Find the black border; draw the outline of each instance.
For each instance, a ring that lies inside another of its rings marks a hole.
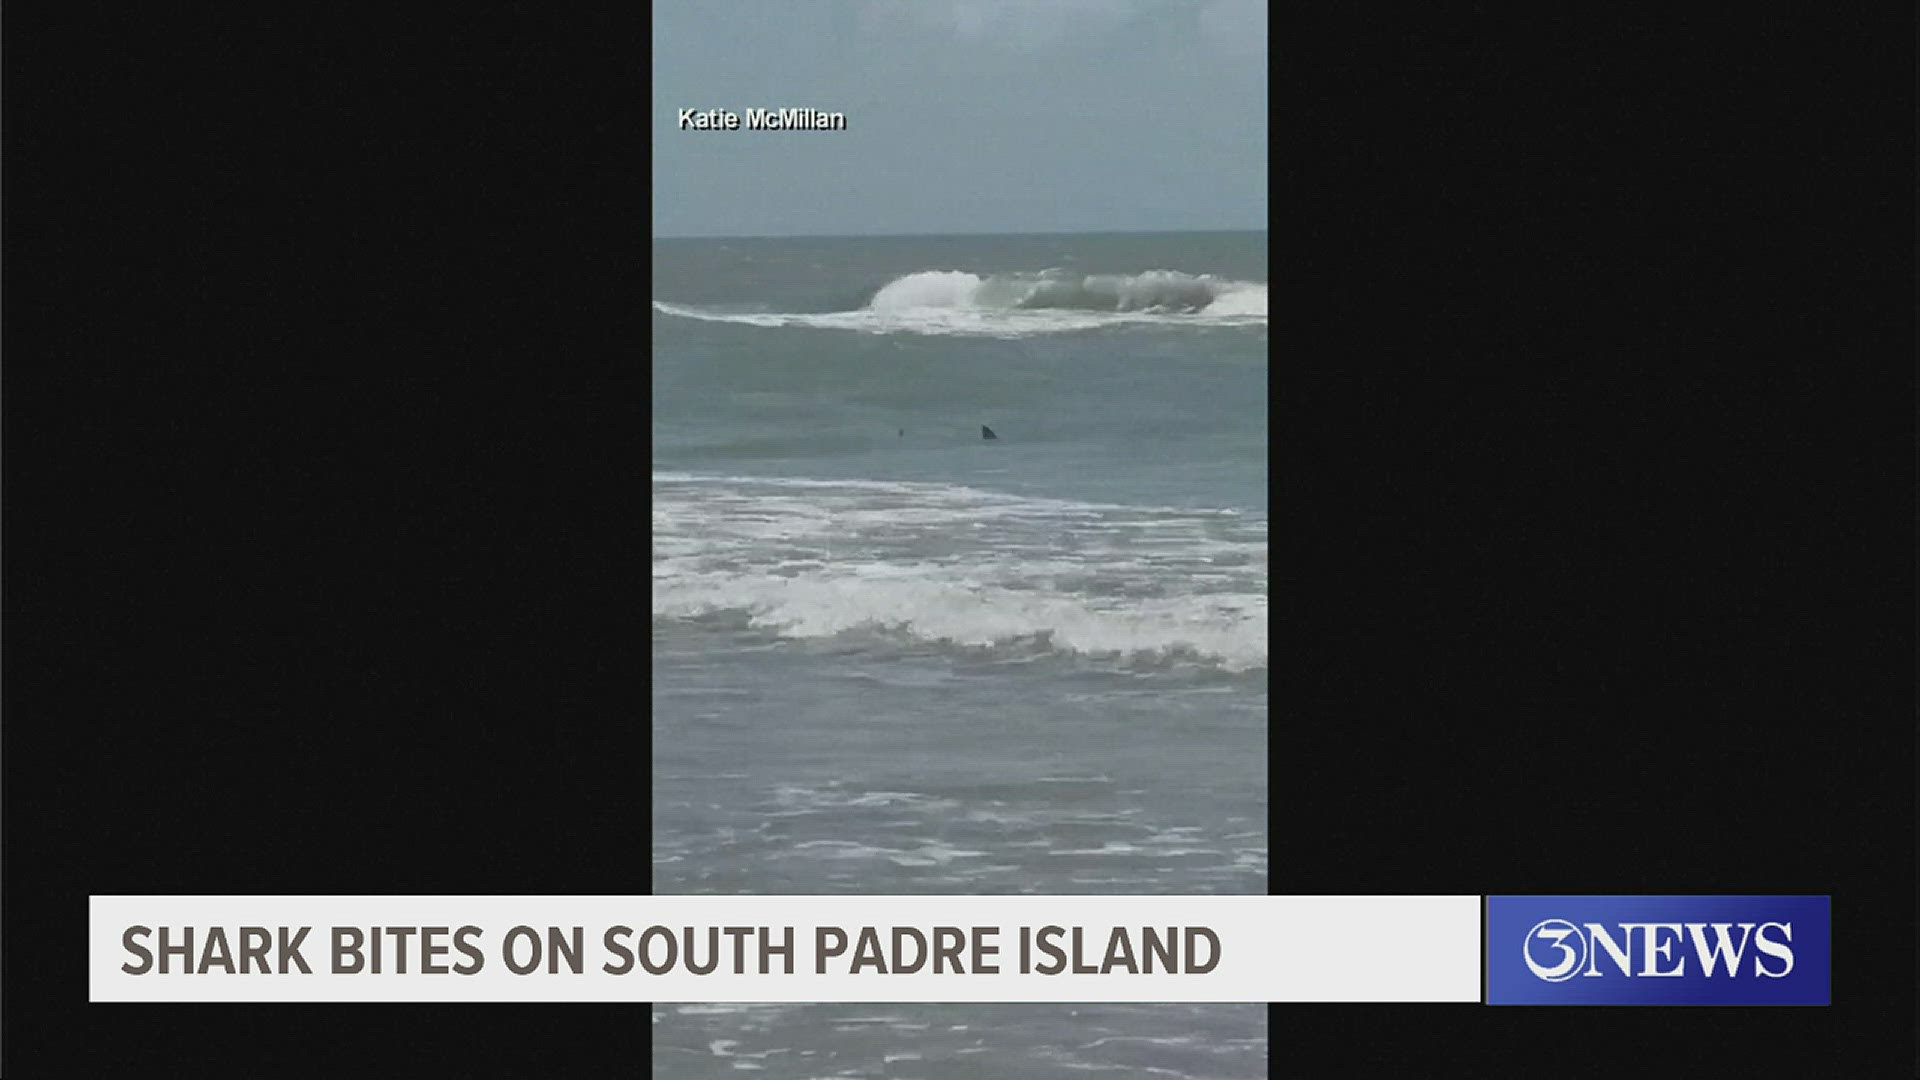
[[[10,3],[4,28],[5,326],[5,1031],[5,1075],[552,1075],[630,1069],[650,1056],[645,1006],[89,1006],[78,954],[89,893],[643,893],[650,890],[647,691],[647,202],[648,9],[558,12],[520,5],[428,12],[121,10]]]
[[[1445,10],[1291,11],[1274,29],[1276,322],[1273,376],[1274,635],[1271,889],[1278,893],[1829,894],[1835,911],[1832,1006],[1758,1009],[1274,1007],[1270,1012],[1274,1075],[1707,1073],[1904,1075],[1913,1071],[1914,693],[1914,23],[1912,13],[1593,11],[1477,6]]]

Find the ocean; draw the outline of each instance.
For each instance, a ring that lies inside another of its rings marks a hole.
[[[653,890],[657,893],[1265,893],[1267,889],[1267,238],[1265,232],[1150,234],[655,240],[653,248]],[[655,1076],[858,1077],[1266,1076],[1264,1005],[811,1005],[658,1005],[652,1014]]]

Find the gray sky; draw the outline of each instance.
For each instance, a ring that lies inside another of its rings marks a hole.
[[[653,60],[654,231],[658,235],[804,235],[1266,228],[1267,8],[1264,0],[655,0]],[[792,106],[844,112],[846,131],[680,131],[679,108],[733,110]]]

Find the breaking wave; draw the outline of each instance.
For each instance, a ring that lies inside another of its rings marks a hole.
[[[1267,321],[1267,284],[1162,270],[1126,275],[1085,275],[1056,270],[981,275],[955,270],[928,270],[905,275],[880,287],[864,308],[851,311],[808,313],[775,313],[724,311],[653,301],[653,310],[671,316],[765,327],[796,326],[880,333],[964,334],[1008,336],[1132,325],[1265,326]]]
[[[1134,275],[1071,275],[1059,271],[981,276],[959,271],[929,271],[907,275],[883,286],[868,305],[870,310],[887,311],[933,308],[960,308],[1028,310],[1057,309],[1096,312],[1208,313],[1222,298],[1232,298],[1227,314],[1265,314],[1266,285],[1160,270]]]
[[[1014,496],[947,484],[706,476],[657,472],[653,478],[653,615],[656,620],[721,620],[795,639],[859,638],[868,643],[976,649],[1011,658],[1063,655],[1118,660],[1132,667],[1190,664],[1232,671],[1264,669],[1267,663],[1266,528],[1264,517],[1228,510],[1116,505]]]

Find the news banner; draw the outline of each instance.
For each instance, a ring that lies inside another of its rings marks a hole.
[[[1826,896],[1433,896],[99,896],[89,903],[89,997],[93,1002],[1442,1002],[1499,1005],[1827,1005],[1830,999],[1830,899]]]

